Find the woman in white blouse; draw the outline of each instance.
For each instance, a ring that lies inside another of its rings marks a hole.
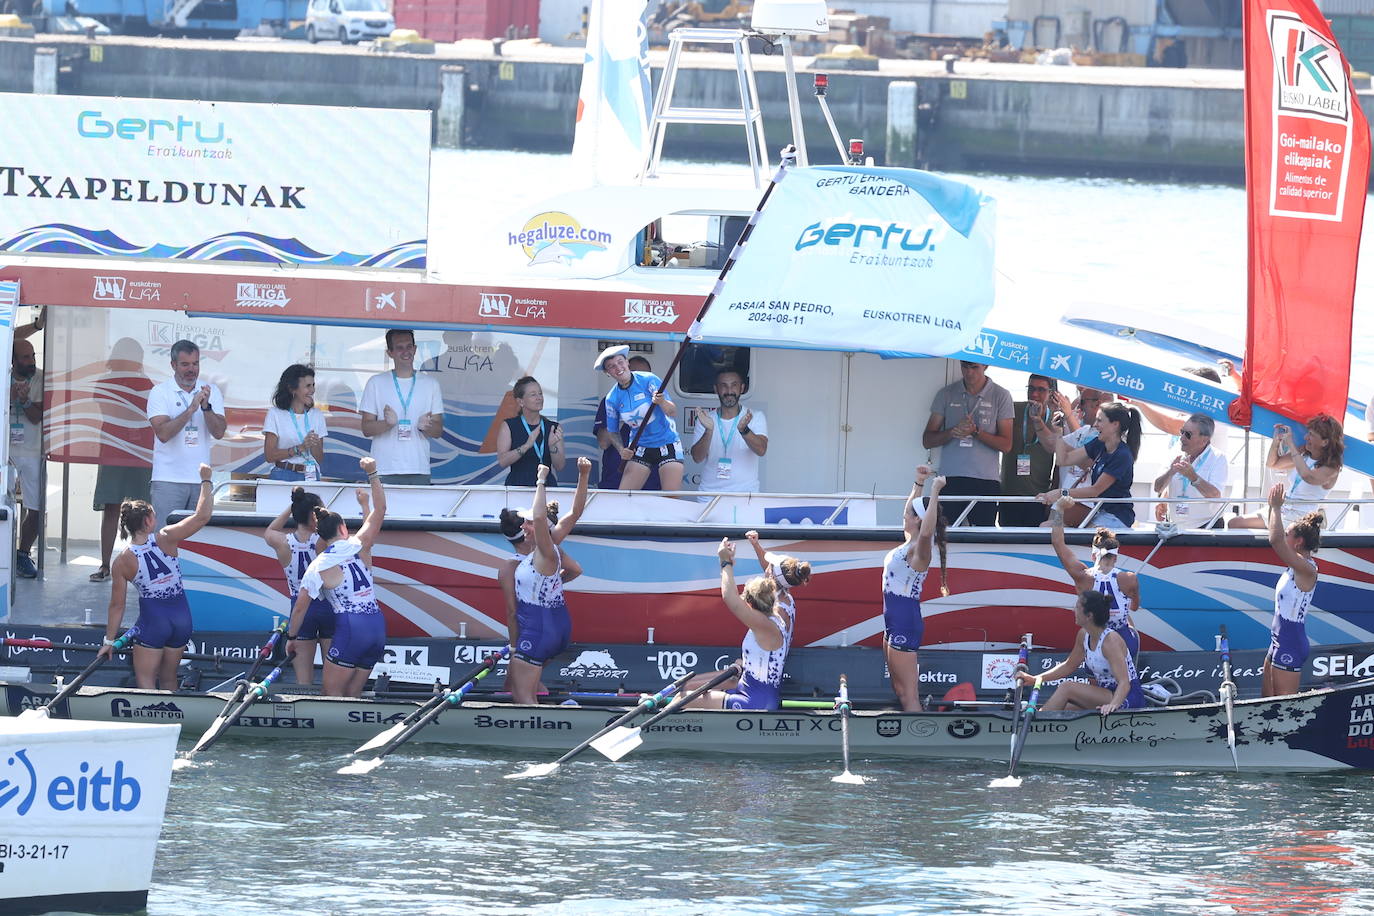
[[[269,479],[285,481],[312,481],[321,479],[324,456],[324,438],[328,435],[323,413],[314,406],[315,374],[313,367],[294,363],[285,369],[280,378],[264,424],[264,458],[272,467]]]

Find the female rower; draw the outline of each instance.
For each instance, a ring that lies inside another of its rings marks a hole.
[[[1319,511],[1310,512],[1285,527],[1281,519],[1286,490],[1282,484],[1276,484],[1269,492],[1269,542],[1287,568],[1278,581],[1275,590],[1275,611],[1271,626],[1271,644],[1265,659],[1262,676],[1262,696],[1291,695],[1299,690],[1302,669],[1311,647],[1305,629],[1305,619],[1314,595],[1318,579],[1317,566],[1311,555],[1320,545],[1320,533],[1324,519]]]
[[[505,563],[498,576],[505,597],[512,654],[506,683],[515,703],[537,704],[543,667],[553,657],[563,652],[571,641],[571,621],[562,587],[581,573],[581,568],[557,546],[571,532],[585,505],[591,463],[586,457],[578,459],[579,479],[572,510],[567,517],[551,525],[557,517],[556,504],[551,515],[544,491],[549,468],[540,464],[536,470],[534,503],[530,510],[502,510],[501,527],[519,556]]]
[[[290,503],[266,529],[264,539],[274,551],[284,570],[289,599],[287,612],[289,616],[298,596],[301,580],[317,553],[318,538],[315,510],[323,505],[321,497],[300,487],[294,487]],[[293,665],[298,685],[313,684],[314,662],[317,644],[323,655],[327,657],[335,630],[334,611],[327,598],[317,597],[311,601],[297,634],[297,652]],[[291,532],[284,530],[287,517],[295,521],[295,529]]]
[[[532,376],[524,376],[514,384],[513,395],[521,410],[519,415],[506,419],[498,430],[496,447],[498,463],[503,467],[510,467],[505,486],[531,486],[535,485],[536,469],[539,465],[550,465],[546,486],[558,487],[556,474],[562,471],[566,462],[562,426],[542,416],[544,397],[541,385]]]
[[[594,368],[604,371],[616,383],[606,397],[606,429],[608,438],[626,463],[622,473],[620,490],[638,490],[642,488],[652,468],[658,468],[663,491],[681,490],[683,475],[682,446],[673,420],[677,407],[665,394],[663,381],[651,372],[632,372],[628,365],[628,347],[623,345],[604,349],[594,362]],[[621,424],[629,425],[631,436],[643,425],[643,430],[633,453],[619,435]],[[657,408],[645,423],[651,403]]]
[[[124,501],[120,510],[120,531],[132,543],[111,565],[112,590],[108,609],[106,634],[99,655],[109,656],[123,620],[128,585],[132,582],[139,596],[139,617],[133,628],[133,665],[138,688],[176,690],[177,670],[192,631],[192,618],[179,565],[178,544],[201,530],[210,519],[213,507],[210,484],[211,467],[200,464],[200,493],[194,514],[158,530],[153,507],[144,500]]]
[[[1056,442],[1056,458],[1061,467],[1091,460],[1090,482],[1068,489],[1055,489],[1039,495],[1039,500],[1046,505],[1054,505],[1063,494],[1079,500],[1089,500],[1099,497],[1129,499],[1133,482],[1134,464],[1139,451],[1141,438],[1141,423],[1139,411],[1114,401],[1100,407],[1094,426],[1098,431],[1098,438],[1087,442],[1082,447],[1072,448],[1061,439]],[[1135,523],[1135,508],[1131,502],[1104,502],[1094,519],[1099,524],[1114,529],[1130,529]],[[1082,519],[1072,520],[1072,524],[1081,523]]]
[[[700,696],[689,705],[694,708],[772,711],[780,708],[783,671],[794,629],[794,618],[788,606],[779,604],[776,583],[771,575],[755,577],[740,591],[734,578],[735,545],[725,537],[717,550],[721,571],[721,595],[726,607],[749,629],[742,642],[740,664],[742,673],[738,678]],[[680,692],[684,694],[715,677],[712,672],[690,679]]]
[[[1061,564],[1070,577],[1077,592],[1090,591],[1100,592],[1108,597],[1110,614],[1108,627],[1118,632],[1126,642],[1133,660],[1139,655],[1139,637],[1130,615],[1139,605],[1139,580],[1137,574],[1118,569],[1120,544],[1114,533],[1106,527],[1098,527],[1093,537],[1091,553],[1095,565],[1087,567],[1070,550],[1064,538],[1064,511],[1074,505],[1074,499],[1066,496],[1060,498],[1050,509],[1051,541]]]
[[[1068,657],[1064,662],[1040,674],[1018,672],[1017,677],[1025,683],[1032,683],[1037,679],[1051,681],[1070,676],[1085,664],[1096,683],[1090,684],[1066,680],[1057,685],[1051,698],[1040,707],[1045,710],[1097,709],[1103,716],[1120,709],[1138,709],[1147,706],[1135,665],[1121,635],[1108,627],[1110,614],[1108,597],[1099,591],[1081,591],[1075,606],[1075,619],[1081,629]]]
[[[263,426],[264,459],[274,466],[268,478],[281,481],[312,481],[321,479],[324,457],[324,439],[328,433],[323,413],[314,405],[315,373],[313,367],[294,363],[282,372]]]
[[[1339,421],[1326,414],[1319,414],[1306,424],[1304,444],[1300,450],[1295,448],[1290,427],[1278,423],[1268,452],[1267,465],[1272,470],[1292,469],[1286,496],[1291,500],[1319,500],[1325,498],[1334,486],[1343,468],[1343,428]],[[1262,512],[1251,515],[1234,517],[1227,525],[1231,528],[1266,528],[1267,523]],[[1291,525],[1303,518],[1308,511],[1317,507],[1284,504],[1281,510],[1282,524]]]
[[[929,468],[923,465],[916,470],[916,480],[904,506],[903,522],[904,542],[887,553],[883,565],[882,590],[885,629],[883,647],[894,691],[906,712],[920,711],[918,651],[922,643],[924,628],[920,597],[931,561],[932,543],[938,546],[941,566],[941,595],[949,595],[946,579],[946,524],[939,507],[939,496],[945,484],[944,476],[935,477],[931,484],[930,502],[923,513],[920,508],[921,494]]]
[[[761,545],[757,531],[750,530],[745,536],[750,542],[765,574],[773,579],[777,592],[776,604],[795,620],[795,603],[790,590],[807,585],[811,575],[811,564],[794,557],[765,551]]]
[[[365,520],[352,538],[341,515],[316,506],[317,554],[302,577],[287,632],[287,651],[300,655],[306,650],[300,634],[313,599],[325,597],[334,611],[335,633],[325,659],[322,681],[323,695],[360,697],[370,672],[383,655],[386,635],[384,618],[377,603],[371,569],[371,549],[380,532],[385,515],[386,499],[373,457],[359,459],[371,487],[371,506],[366,491],[357,490],[357,498]]]

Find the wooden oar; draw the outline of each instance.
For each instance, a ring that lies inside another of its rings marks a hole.
[[[130,629],[113,642],[110,655],[99,655],[59,692],[52,700],[38,708],[22,711],[18,717],[20,719],[49,718],[58,705],[77,691],[80,687],[102,664],[115,653],[127,647],[132,640]]]
[[[1013,707],[1014,713],[1010,741],[1009,753],[1014,752],[1016,739],[1021,713],[1021,702],[1024,688],[1024,684],[1017,675],[1024,672],[1028,672],[1028,653],[1032,635],[1028,633],[1023,635],[1013,676],[1015,687],[1013,698]]]
[[[1019,788],[1023,780],[1015,774],[1038,704],[1039,695],[1042,684],[1042,678],[1036,677],[1023,719],[1012,750],[1008,776],[994,780],[989,784],[989,788]]]
[[[1232,677],[1230,653],[1226,625],[1220,625],[1220,654],[1222,666],[1222,681],[1219,690],[1224,703],[1227,723],[1227,744],[1233,759],[1234,768],[1239,771],[1233,708],[1235,694],[1237,689]]]
[[[593,748],[612,761],[618,761],[643,743],[642,732],[668,715],[681,712],[688,704],[725,681],[739,677],[740,667],[732,664],[706,683],[684,695],[636,727],[630,728],[621,726],[608,730],[590,742]]]
[[[540,777],[553,774],[563,765],[590,747],[595,740],[621,726],[640,714],[665,704],[674,693],[695,674],[687,673],[653,695],[642,698],[636,706],[584,741],[551,763],[533,765],[520,773],[505,774],[505,778],[510,779]]]
[[[841,718],[842,753],[843,757],[843,773],[832,777],[832,782],[857,785],[863,785],[865,781],[864,777],[850,773],[849,758],[849,719],[851,711],[847,688],[847,677],[841,673],[839,692],[835,702],[835,707]]]
[[[268,695],[273,684],[294,659],[296,653],[292,652],[259,683],[246,688],[240,702],[231,710],[226,710],[217,717],[185,756],[174,761],[174,769],[179,769],[190,765],[195,755],[207,749],[219,740],[230,727],[237,723],[251,705]]]
[[[379,733],[353,751],[354,758],[373,752],[373,757],[365,761],[355,761],[340,769],[339,773],[352,774],[365,773],[381,765],[381,759],[407,741],[419,730],[432,722],[447,706],[458,706],[480,680],[492,672],[498,663],[509,655],[510,647],[505,645],[498,653],[487,656],[482,662],[453,681],[448,689],[422,704],[399,722]]]

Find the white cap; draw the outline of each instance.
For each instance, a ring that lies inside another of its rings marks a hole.
[[[593,368],[599,371],[603,370],[604,364],[607,360],[615,356],[628,356],[629,352],[629,345],[613,345],[603,350],[594,361]]]

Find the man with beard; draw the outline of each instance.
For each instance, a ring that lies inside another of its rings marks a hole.
[[[704,408],[697,410],[698,431],[697,438],[691,448],[692,459],[702,463],[700,490],[707,492],[759,492],[759,460],[766,452],[768,444],[766,419],[761,411],[741,410],[740,398],[748,389],[748,384],[737,371],[728,369],[717,373],[714,388],[721,406],[714,412]]]
[[[170,349],[172,376],[152,389],[148,399],[149,423],[154,433],[151,493],[156,528],[165,525],[172,511],[196,511],[200,491],[200,464],[209,464],[212,442],[225,436],[226,421],[223,397],[216,385],[200,383],[200,350],[192,341],[183,339],[174,343]]]
[[[36,578],[37,568],[30,554],[40,530],[44,496],[41,480],[41,468],[43,457],[42,441],[43,379],[37,367],[34,347],[27,339],[14,340],[12,351],[10,417],[10,460],[18,472],[22,502],[24,507],[16,558],[16,573],[26,578]]]

